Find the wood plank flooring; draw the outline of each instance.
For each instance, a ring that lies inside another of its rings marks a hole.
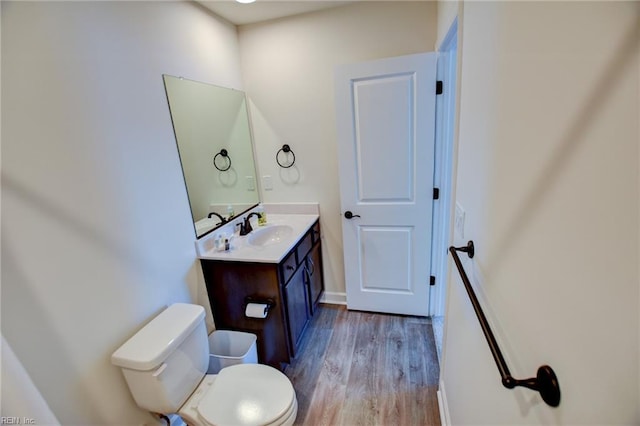
[[[343,305],[320,305],[319,311],[308,326],[298,355],[285,371],[295,388],[299,406],[296,425],[354,426],[359,425],[404,426],[417,425],[440,426],[440,421],[436,392],[438,383],[439,369],[434,339],[430,319],[417,317],[379,314],[346,310]]]

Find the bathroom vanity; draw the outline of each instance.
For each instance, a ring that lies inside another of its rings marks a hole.
[[[252,217],[253,231],[239,235],[236,228],[261,201],[256,187],[257,174],[245,95],[240,91],[166,75],[164,81],[197,240],[196,247],[202,266],[216,328],[251,332],[257,335],[257,347],[260,362],[280,368],[295,356],[307,323],[315,311],[323,286],[318,203],[271,203],[266,226],[258,226]],[[261,306],[253,305],[266,303],[271,305],[265,318],[259,318]],[[288,145],[283,145],[285,153],[291,151]],[[278,152],[275,159],[282,168],[279,158]],[[248,314],[244,309],[251,302]]]
[[[199,254],[213,314],[217,329],[228,329],[250,332],[257,335],[258,356],[261,362],[281,369],[295,357],[308,322],[316,312],[319,299],[324,287],[322,272],[321,236],[318,215],[270,215],[268,224],[263,227],[254,226],[254,231],[246,236],[234,236],[231,251],[219,252],[205,246]],[[246,303],[266,303],[271,305],[266,318],[248,317],[245,313]]]

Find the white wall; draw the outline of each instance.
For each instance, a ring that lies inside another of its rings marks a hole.
[[[335,65],[434,50],[436,9],[434,2],[363,2],[352,5],[258,24],[239,27],[243,79],[250,102],[250,108],[260,174],[273,176],[273,191],[263,191],[265,203],[319,201],[324,238],[323,253],[326,292],[344,294],[344,266],[342,254],[342,236],[335,122],[333,71]],[[289,143],[296,156],[295,167],[281,171],[273,158],[284,143]]]
[[[476,246],[476,258],[464,261],[515,378],[532,377],[541,364],[551,364],[558,376],[562,394],[561,406],[555,410],[543,404],[536,394],[527,389],[507,390],[500,385],[499,375],[467,297],[454,269],[450,285],[442,382],[452,424],[636,424],[640,423],[638,380],[639,339],[638,206],[639,132],[638,3],[569,3],[471,2],[465,3],[462,22],[462,70],[456,198],[466,211],[465,239],[456,238],[459,245],[472,238]]]
[[[120,372],[110,364],[110,353],[171,302],[200,300],[208,306],[195,256],[193,229],[162,80],[163,72],[241,89],[236,28],[188,2],[2,2],[2,331],[61,424],[138,424],[151,419],[134,405]]]
[[[436,49],[438,49],[446,36],[448,31],[457,15],[460,2],[457,0],[437,0],[437,30]]]
[[[2,404],[0,404],[0,416],[20,419],[25,423],[23,419],[38,419],[39,424],[55,425],[59,425],[59,422],[24,368],[24,367],[2,335],[1,351],[2,350],[1,364],[2,392]]]

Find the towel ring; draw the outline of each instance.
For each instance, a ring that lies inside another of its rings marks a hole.
[[[276,161],[279,166],[283,168],[289,168],[293,166],[295,162],[295,153],[293,152],[288,144],[284,144],[281,149],[277,152],[276,157]],[[288,153],[292,153],[293,159],[289,165],[284,165],[280,162],[279,157],[280,152]]]
[[[221,151],[214,156],[213,163],[216,169],[220,171],[226,171],[230,169],[231,165],[231,160],[226,149],[221,149]],[[227,160],[227,164],[226,168],[222,168],[217,165],[216,160],[218,156],[221,156]]]

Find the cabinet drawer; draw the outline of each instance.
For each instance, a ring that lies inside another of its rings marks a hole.
[[[283,278],[283,284],[287,282],[291,277],[295,271],[297,266],[296,257],[296,251],[292,250],[284,260],[281,264],[281,275]]]
[[[302,263],[305,257],[310,250],[313,244],[312,239],[312,234],[311,230],[306,233],[302,240],[300,242],[297,248],[298,259],[298,263]]]

